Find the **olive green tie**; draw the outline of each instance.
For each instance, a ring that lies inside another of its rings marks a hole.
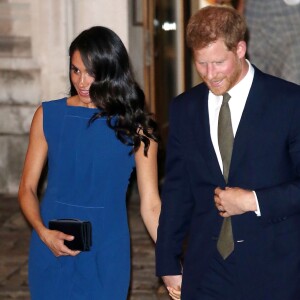
[[[218,127],[218,140],[220,152],[223,164],[223,175],[227,184],[228,181],[228,177],[230,165],[233,146],[234,138],[231,120],[230,108],[228,103],[231,97],[227,92],[223,96],[223,100],[219,114]],[[234,248],[234,242],[232,230],[231,220],[230,216],[226,218],[224,218],[221,229],[217,244],[217,248],[224,260],[233,252]]]

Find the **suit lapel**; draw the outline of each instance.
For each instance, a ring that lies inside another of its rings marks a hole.
[[[263,78],[262,74],[259,70],[255,69],[255,75],[245,106],[235,137],[233,149],[230,169],[229,176],[229,183],[231,178],[235,176],[237,171],[240,170],[239,166],[246,155],[247,151],[252,148],[250,144],[254,142],[252,138],[259,129],[259,120],[263,117],[264,97],[265,93],[263,90]],[[259,79],[256,77],[260,77]]]
[[[203,88],[198,93],[194,102],[195,106],[191,107],[191,113],[195,115],[191,119],[193,123],[192,125],[193,135],[195,137],[199,151],[205,160],[208,166],[208,170],[212,170],[214,176],[218,182],[225,182],[221,171],[215,151],[211,140],[210,131],[209,119],[208,108],[208,90],[206,86],[202,85]]]

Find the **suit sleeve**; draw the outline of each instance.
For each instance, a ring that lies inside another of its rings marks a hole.
[[[193,200],[189,185],[188,176],[185,165],[183,135],[186,129],[185,115],[180,102],[175,100],[171,105],[169,123],[169,133],[167,149],[167,156],[165,174],[165,180],[162,192],[162,206],[158,230],[158,237],[156,247],[156,263],[158,276],[182,274],[180,259],[182,255],[182,247],[183,241],[187,234],[193,207]]]
[[[297,96],[292,107],[292,116],[290,119],[290,130],[288,135],[286,148],[290,159],[289,171],[293,179],[274,186],[269,188],[261,189],[255,191],[258,199],[262,218],[269,220],[276,219],[284,219],[296,214],[300,214],[300,92],[298,92]]]

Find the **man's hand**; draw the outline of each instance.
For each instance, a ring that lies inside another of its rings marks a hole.
[[[220,216],[225,217],[242,214],[249,211],[256,211],[257,209],[256,200],[253,191],[249,190],[242,189],[237,187],[226,187],[224,190],[218,187],[215,190],[214,200],[216,208],[219,210]]]
[[[171,275],[169,276],[163,276],[162,278],[165,284],[165,285],[169,292],[170,297],[175,300],[176,300],[180,299],[181,295],[181,291],[182,275]]]

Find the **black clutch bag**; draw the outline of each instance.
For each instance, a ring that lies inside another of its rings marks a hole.
[[[67,247],[72,250],[89,251],[92,244],[92,238],[91,234],[92,230],[91,222],[87,221],[83,221],[76,219],[55,219],[49,221],[49,229],[54,230],[60,231],[66,234],[74,236],[74,240],[70,241],[65,240],[64,242]]]

